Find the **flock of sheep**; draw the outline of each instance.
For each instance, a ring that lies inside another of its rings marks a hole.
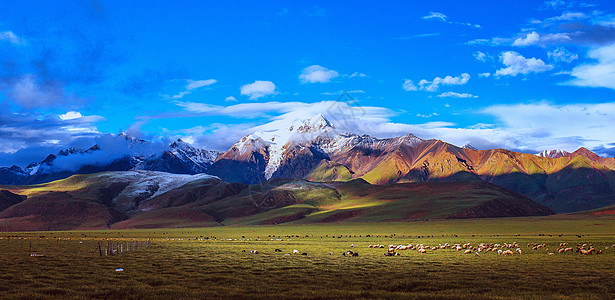
[[[500,244],[496,243],[480,243],[475,246],[470,243],[461,244],[459,243],[452,245],[448,243],[432,246],[421,244],[416,244],[398,245],[392,244],[387,247],[381,244],[369,245],[368,248],[386,248],[389,250],[383,254],[386,256],[400,256],[399,251],[410,250],[416,251],[419,253],[425,253],[428,251],[435,251],[441,249],[451,249],[457,251],[463,251],[464,254],[473,254],[478,257],[483,252],[495,252],[499,255],[510,256],[514,254],[521,255],[523,251],[517,242]],[[560,243],[559,247],[554,252],[546,248],[546,244],[528,243],[527,246],[530,249],[535,251],[544,249],[545,253],[554,256],[555,252],[560,253],[575,251],[583,255],[602,254],[603,250],[596,249],[593,244],[576,244],[576,250],[567,243]],[[606,245],[604,250],[610,249]],[[615,249],[615,244],[610,247]]]
[[[493,252],[503,256],[521,255],[523,251],[517,242],[511,243],[480,243],[476,245],[469,243],[460,243],[452,244],[446,243],[435,246],[431,246],[423,244],[401,244],[399,245],[393,244],[386,246],[382,244],[370,244],[367,248],[387,249],[383,256],[401,256],[400,251],[416,251],[419,253],[424,253],[447,249],[453,250],[467,254],[472,254],[479,257],[482,253]],[[555,253],[564,253],[574,251],[583,255],[602,254],[604,250],[608,250],[609,246],[605,246],[604,249],[598,249],[592,244],[577,244],[576,249],[567,243],[560,243],[558,248],[553,251],[548,248],[546,244],[528,243],[527,246],[528,250],[545,252],[548,255],[555,255]],[[342,252],[342,256],[348,256],[355,257],[359,256],[358,252],[349,250]],[[307,253],[295,249],[290,253],[284,255],[307,255]],[[255,254],[259,254],[259,250],[251,250],[250,253]],[[279,248],[273,252],[283,252]],[[610,248],[615,249],[615,243]],[[333,255],[333,252],[329,252],[329,255]],[[246,250],[241,251],[246,253]]]

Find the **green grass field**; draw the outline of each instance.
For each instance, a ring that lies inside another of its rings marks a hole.
[[[560,216],[504,219],[450,220],[422,222],[295,225],[140,230],[0,233],[0,292],[3,298],[35,299],[40,298],[137,298],[141,299],[174,298],[426,298],[491,299],[613,299],[615,295],[615,271],[612,266],[615,261],[615,217],[609,216],[558,215]],[[385,257],[386,249],[367,248],[371,244],[422,244],[434,246],[439,244],[470,243],[518,243],[524,253],[505,256],[492,252],[481,252],[479,256],[449,249],[430,250],[423,254],[411,250],[400,251],[401,256]],[[124,252],[116,256],[99,256],[98,243],[104,248],[109,243],[126,244],[148,240],[152,246]],[[603,249],[602,255],[582,255],[576,252],[558,253],[554,250],[564,241],[576,248],[577,243],[592,243],[596,249]],[[545,247],[534,251],[526,243],[545,243],[552,255],[548,255]],[[358,252],[359,257],[345,257],[340,254],[347,250]],[[289,254],[295,249],[308,255]],[[33,258],[30,253],[44,254]]]

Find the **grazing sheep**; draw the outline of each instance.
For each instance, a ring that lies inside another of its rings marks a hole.
[[[464,254],[471,254],[472,252],[472,250],[470,249],[466,250],[465,249]]]
[[[309,254],[305,253],[301,253],[301,255],[307,256]]]
[[[295,249],[294,249],[292,253],[295,254],[300,254],[300,251]]]
[[[274,252],[282,252],[282,250],[280,249],[275,249]]]

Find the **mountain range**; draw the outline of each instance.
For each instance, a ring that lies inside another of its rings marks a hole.
[[[29,184],[37,184],[65,178],[75,174],[88,174],[107,171],[146,170],[159,171],[180,174],[198,174],[206,171],[220,153],[216,151],[206,150],[197,148],[179,139],[171,143],[163,149],[159,150],[140,151],[141,146],[147,147],[149,142],[129,136],[123,132],[116,139],[120,144],[125,144],[126,150],[119,153],[111,153],[99,145],[95,145],[85,150],[73,148],[60,151],[56,154],[50,154],[43,161],[31,163],[24,168],[16,166],[0,168],[0,184],[18,185]],[[94,159],[101,156],[111,158],[101,161]]]
[[[59,157],[68,160],[80,158],[105,150],[97,145],[85,150],[67,149],[40,162],[31,164],[23,169],[17,166],[0,168],[0,184],[17,185],[42,183],[64,178],[74,174],[87,174],[105,171],[149,170],[180,174],[210,174],[228,183],[257,184],[262,185],[277,179],[307,180],[311,182],[343,182],[360,179],[372,185],[430,182],[487,182],[524,195],[558,213],[588,210],[615,204],[615,158],[603,158],[584,148],[579,149],[571,153],[560,150],[546,150],[538,154],[530,154],[501,149],[478,150],[470,145],[460,147],[438,140],[423,140],[411,134],[398,137],[382,139],[339,130],[321,114],[308,119],[290,122],[270,130],[257,131],[242,138],[224,153],[196,148],[180,140],[171,143],[167,148],[157,153],[124,155],[104,164],[83,164],[73,171],[56,167]],[[122,135],[132,149],[148,142]]]

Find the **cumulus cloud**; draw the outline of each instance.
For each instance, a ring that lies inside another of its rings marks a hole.
[[[540,34],[535,31],[532,32],[525,35],[527,36],[515,39],[512,45],[520,47],[534,45],[538,45],[555,44],[571,40],[571,37],[566,33],[560,33]]]
[[[540,36],[536,31],[532,31],[534,32],[528,34],[524,37],[516,39],[513,43],[513,46],[526,46],[536,44],[540,41]]]
[[[67,112],[67,113],[59,115],[59,118],[62,120],[68,120],[77,119],[83,117],[81,113],[80,112],[72,111]]]
[[[473,55],[475,59],[479,60],[477,61],[485,62],[488,60],[486,59],[491,59],[491,57],[484,53],[480,51],[476,51]]]
[[[230,97],[226,97],[225,100],[227,102],[237,101],[237,99],[233,96],[228,96]]]
[[[598,61],[594,63],[582,64],[577,66],[572,70],[571,75],[576,78],[568,82],[569,84],[578,86],[593,87],[601,87],[615,89],[615,44],[596,48],[588,52],[588,57]]]
[[[270,81],[266,81],[256,80],[255,82],[241,86],[240,91],[241,95],[249,96],[249,100],[254,100],[270,95],[275,94],[276,87],[274,83]]]
[[[578,55],[573,53],[562,47],[558,47],[553,50],[547,53],[550,60],[556,63],[561,62],[569,63],[577,59],[578,59]]]
[[[459,76],[446,76],[443,78],[437,77],[430,81],[423,79],[418,83],[419,89],[427,91],[433,92],[437,91],[440,85],[465,85],[469,80],[471,76],[467,73],[463,73]],[[408,87],[410,88],[406,88],[406,83],[408,83],[408,79],[404,84],[404,89],[408,91],[412,91],[417,89],[412,89],[413,85],[411,81],[409,82]]]
[[[11,31],[4,31],[0,32],[0,41],[7,41],[12,44],[16,45],[20,45],[25,43],[25,41],[21,38],[16,35]]]
[[[554,66],[546,64],[541,59],[533,58],[526,58],[516,52],[512,51],[508,51],[501,54],[501,61],[506,67],[500,69],[496,71],[495,75],[499,77],[500,76],[516,76],[519,74],[539,73],[551,70]]]
[[[339,76],[339,73],[336,71],[328,69],[318,65],[313,65],[303,69],[301,74],[299,76],[300,81],[303,83],[324,83],[328,82],[332,79]]]
[[[485,73],[479,73],[478,76],[483,78],[487,78],[491,76],[491,73],[487,72],[483,72]]]
[[[467,93],[466,93],[447,92],[439,95],[436,97],[445,98],[478,98],[478,96]]]
[[[417,91],[418,89],[416,85],[414,85],[413,81],[409,79],[406,79],[402,85],[402,88],[407,91]]]

